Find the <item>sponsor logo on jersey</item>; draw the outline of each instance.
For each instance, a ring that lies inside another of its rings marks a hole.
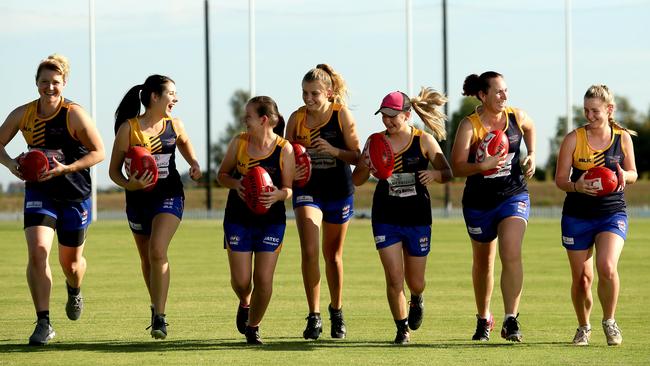
[[[301,195],[296,197],[296,203],[313,202],[314,202],[314,200],[313,196],[307,195]]]
[[[42,208],[43,206],[43,202],[41,201],[29,201],[27,202],[26,203],[26,208]]]
[[[574,238],[572,237],[562,236],[562,240],[563,244],[568,245],[574,245]]]
[[[473,227],[467,226],[468,232],[471,234],[475,234],[475,235],[483,233],[481,227]]]
[[[578,162],[585,163],[591,163],[592,161],[592,159],[590,158],[578,158]]]

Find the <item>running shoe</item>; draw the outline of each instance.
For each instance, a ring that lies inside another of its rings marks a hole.
[[[346,326],[343,317],[342,309],[336,310],[332,308],[331,303],[328,308],[331,324],[331,337],[334,338],[342,339],[346,337]]]
[[[516,342],[521,342],[523,337],[520,331],[520,325],[517,319],[519,315],[518,313],[515,317],[509,316],[503,323],[501,333],[501,337],[509,341]]]
[[[493,330],[495,322],[492,314],[489,315],[488,319],[483,319],[477,314],[476,316],[477,320],[477,324],[475,333],[472,337],[472,340],[481,341],[489,341],[490,336],[490,332]]]
[[[322,332],[322,321],[319,313],[310,313],[306,319],[307,321],[306,329],[303,331],[303,335],[304,339],[310,339],[317,340]]]
[[[47,345],[50,340],[54,338],[55,332],[50,323],[48,319],[43,318],[37,320],[35,329],[33,333],[29,339],[29,345],[42,346]]]

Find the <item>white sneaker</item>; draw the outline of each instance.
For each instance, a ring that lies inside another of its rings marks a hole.
[[[616,346],[622,344],[622,334],[620,329],[615,321],[610,322],[606,321],[602,322],[603,329],[607,339],[607,344],[610,346]]]
[[[581,327],[577,329],[577,330],[573,340],[573,345],[580,346],[588,346],[591,335],[591,329],[585,329]]]

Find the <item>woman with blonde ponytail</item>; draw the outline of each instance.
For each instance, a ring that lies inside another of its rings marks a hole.
[[[561,224],[562,232],[562,243],[567,252],[572,275],[571,297],[578,322],[578,328],[573,340],[574,345],[588,345],[591,334],[590,315],[593,303],[591,288],[593,280],[594,248],[598,275],[598,293],[603,310],[602,326],[609,346],[622,344],[622,334],[615,320],[615,314],[620,286],[617,267],[627,234],[628,222],[624,197],[624,187],[637,181],[637,175],[633,145],[631,137],[635,132],[621,127],[613,118],[615,107],[614,96],[605,85],[593,85],[586,92],[584,98],[584,113],[588,123],[569,133],[564,139],[558,156],[555,180],[557,187],[567,193],[564,204]],[[616,191],[604,196],[596,196],[599,183],[585,179],[586,170],[596,166],[606,167],[617,174],[619,186]]]
[[[45,154],[49,162],[49,170],[41,174],[36,181],[25,182],[24,229],[28,251],[27,278],[37,317],[35,330],[29,339],[29,345],[45,345],[56,335],[49,318],[50,300],[53,279],[49,264],[49,258],[55,233],[58,240],[58,258],[64,274],[68,298],[65,315],[71,320],[78,320],[82,314],[84,304],[81,289],[87,265],[83,255],[88,227],[92,221],[91,212],[91,184],[90,167],[102,161],[105,155],[103,143],[93,120],[81,106],[63,97],[63,92],[67,84],[69,72],[68,60],[62,55],[54,54],[41,61],[36,71],[36,82],[39,98],[15,109],[0,127],[0,161],[19,179],[24,180],[20,167],[20,157],[13,159],[6,153],[5,146],[21,131],[30,151],[37,150]]]
[[[477,313],[477,325],[472,340],[488,342],[495,320],[490,310],[490,302],[494,285],[494,263],[497,247],[502,265],[501,285],[504,307],[504,320],[500,336],[509,341],[520,342],[522,338],[518,316],[519,303],[523,287],[523,268],[521,251],[530,209],[530,203],[526,180],[534,175],[535,167],[535,128],[533,122],[524,111],[507,105],[508,91],[503,75],[493,71],[487,71],[480,75],[472,74],[466,77],[463,87],[463,95],[476,97],[481,103],[476,110],[461,121],[458,128],[451,155],[451,162],[456,177],[467,177],[462,199],[463,213],[473,252],[472,276]],[[509,149],[492,156],[488,156],[482,161],[476,161],[476,152],[481,142],[488,133],[495,130],[503,131],[509,140]],[[520,149],[522,141],[526,144],[527,154],[520,163]],[[483,173],[493,169],[495,173]]]
[[[425,272],[427,256],[430,250],[431,228],[432,219],[430,197],[426,186],[434,183],[445,183],[452,178],[451,169],[436,139],[445,139],[445,115],[437,109],[448,101],[443,95],[429,88],[423,88],[418,96],[411,98],[399,91],[389,93],[383,100],[377,114],[381,113],[385,130],[381,132],[389,141],[395,156],[395,168],[390,178],[379,180],[373,197],[372,214],[372,226],[375,243],[385,272],[388,303],[397,328],[394,344],[407,344],[410,340],[410,330],[417,330],[422,323],[424,307],[423,294],[425,287]],[[367,181],[370,173],[368,151],[370,144],[366,143],[362,156],[353,173],[354,185],[361,185]],[[436,137],[409,124],[412,108]],[[411,294],[408,310],[404,289],[405,280]]]
[[[302,334],[305,339],[318,339],[322,331],[320,312],[319,236],[322,228],[322,248],[330,297],[329,311],[332,338],[344,338],[347,333],[342,312],[343,248],[349,220],[353,213],[353,197],[354,187],[351,180],[351,164],[356,165],[359,155],[359,145],[354,118],[345,104],[347,88],[343,77],[326,64],[319,64],[304,76],[302,82],[302,97],[305,104],[292,114],[287,122],[286,139],[306,146],[312,162],[312,175],[307,185],[301,188],[294,186],[293,205],[301,244],[303,280],[309,309],[306,328]],[[308,172],[297,168],[295,180],[299,180]]]

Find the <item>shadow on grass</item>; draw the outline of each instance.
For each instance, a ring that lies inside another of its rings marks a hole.
[[[225,351],[251,349],[262,351],[292,351],[299,352],[303,351],[324,350],[331,348],[394,348],[437,349],[470,349],[480,347],[494,348],[515,347],[522,348],[544,346],[572,346],[566,342],[499,343],[458,341],[429,343],[413,341],[409,344],[401,346],[395,345],[391,342],[335,340],[306,341],[301,338],[284,338],[264,337],[265,344],[260,346],[248,346],[243,339],[231,339],[195,340],[189,339],[156,341],[152,340],[134,341],[106,341],[75,343],[61,343],[53,342],[46,346],[31,346],[24,344],[0,344],[0,354],[60,351],[122,353],[172,352],[213,351]]]

